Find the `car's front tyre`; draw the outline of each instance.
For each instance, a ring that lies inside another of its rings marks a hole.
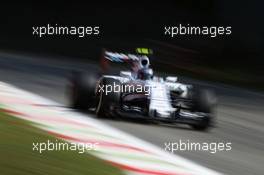
[[[192,90],[192,102],[193,100],[192,111],[194,112],[198,112],[206,114],[207,115],[203,117],[198,120],[194,124],[190,125],[196,130],[200,130],[203,131],[208,129],[209,127],[213,125],[215,119],[214,115],[214,111],[216,104],[216,96],[212,91],[204,89],[202,89],[198,87],[194,87]]]

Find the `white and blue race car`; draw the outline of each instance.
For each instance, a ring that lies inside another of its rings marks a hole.
[[[216,97],[211,91],[197,87],[197,86],[180,83],[175,76],[169,76],[165,78],[154,76],[147,56],[141,54],[137,55],[117,53],[104,51],[103,61],[118,62],[128,62],[132,65],[130,70],[120,71],[119,75],[108,74],[106,73],[97,74],[93,72],[82,72],[74,73],[71,79],[70,96],[71,107],[81,110],[85,110],[88,109],[94,111],[98,117],[114,117],[112,116],[135,118],[147,121],[147,120],[174,124],[175,123],[182,123],[191,125],[194,129],[201,130],[205,130],[212,126],[214,119],[214,108],[216,104]]]

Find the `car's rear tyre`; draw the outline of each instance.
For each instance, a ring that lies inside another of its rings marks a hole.
[[[98,88],[99,92],[96,93],[98,94],[97,98],[96,115],[101,118],[104,117],[112,117],[114,114],[114,109],[119,108],[120,106],[121,89],[116,89],[113,88],[118,86],[121,88],[121,84],[120,81],[112,78],[102,78],[102,79],[99,85],[102,87],[105,87],[102,89]],[[108,86],[108,91],[110,87],[111,87],[111,91],[109,91],[106,92],[106,86],[107,88]]]
[[[69,90],[70,106],[75,109],[82,110],[86,110],[90,108],[95,106],[95,89],[98,77],[99,76],[95,73],[91,72],[87,73],[75,72],[72,75],[71,80],[71,84]]]

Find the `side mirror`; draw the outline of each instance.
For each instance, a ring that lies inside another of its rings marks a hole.
[[[169,82],[174,83],[178,81],[178,77],[171,76],[167,76],[169,77],[166,77],[166,82]]]

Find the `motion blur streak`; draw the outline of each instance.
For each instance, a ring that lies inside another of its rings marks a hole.
[[[202,152],[182,152],[178,151],[177,154],[210,168],[228,174],[263,174],[264,151],[263,150],[264,145],[263,140],[264,131],[263,127],[264,123],[263,113],[264,95],[246,90],[216,83],[200,82],[193,80],[189,80],[214,89],[218,95],[219,99],[219,105],[217,109],[217,127],[207,133],[193,131],[184,126],[174,127],[163,125],[145,125],[129,121],[115,120],[101,120],[104,122],[154,144],[162,148],[165,142],[176,142],[181,139],[184,140],[191,140],[194,142],[220,142],[218,141],[232,142],[232,151],[225,153],[224,152],[213,154]],[[62,61],[54,59],[39,59],[35,56],[26,56],[11,54],[1,54],[0,59],[0,80],[11,83],[26,90],[39,94],[62,104],[68,105],[64,92],[67,81],[66,77],[68,76],[72,69],[87,69],[96,70],[97,66],[90,62],[67,61],[67,60]]]

